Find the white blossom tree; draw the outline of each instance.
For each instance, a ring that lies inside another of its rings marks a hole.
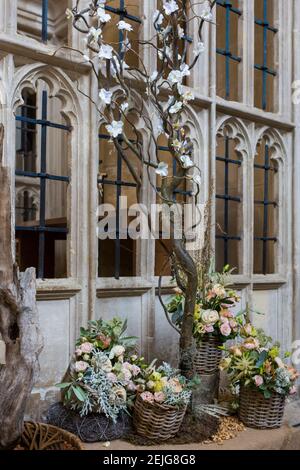
[[[201,180],[201,172],[194,162],[194,145],[183,128],[183,118],[186,106],[194,100],[193,93],[184,84],[205,48],[202,37],[202,30],[206,22],[212,22],[212,9],[217,1],[201,1],[203,8],[201,15],[195,14],[195,6],[200,3],[189,0],[163,0],[160,8],[154,12],[153,18],[146,18],[145,21],[152,21],[155,33],[148,39],[135,39],[139,47],[133,47],[131,36],[133,28],[125,19],[119,21],[116,26],[120,32],[118,44],[105,41],[105,31],[112,19],[107,0],[93,0],[88,8],[80,9],[80,1],[76,1],[76,7],[66,12],[73,23],[73,27],[85,35],[86,51],[81,52],[85,61],[89,62],[99,84],[99,103],[94,103],[117,150],[122,157],[137,186],[138,201],[140,197],[142,185],[142,171],[137,171],[136,161],[142,168],[146,166],[150,181],[153,171],[162,178],[160,190],[152,184],[163,204],[170,206],[174,204],[174,193],[185,180],[194,185],[194,198],[196,202],[200,190]],[[185,304],[182,325],[180,332],[180,369],[188,376],[192,374],[195,347],[193,339],[193,323],[198,281],[198,274],[195,260],[186,248],[186,238],[178,240],[175,235],[174,220],[171,235],[171,249],[168,253],[173,273],[181,290],[185,296]],[[168,149],[178,168],[176,177],[165,162],[159,160],[158,153],[159,139],[162,134],[166,136]],[[158,70],[149,70],[143,61],[143,55],[134,51],[141,51],[145,48],[151,48],[157,53]],[[190,24],[198,31],[198,43],[188,41],[187,31]],[[136,127],[133,115],[137,115],[147,133],[147,144]],[[131,85],[132,79],[139,84],[139,89],[144,96],[138,104]],[[136,54],[137,66],[129,66],[127,58],[129,54]],[[143,105],[145,101],[153,113],[149,116]]]

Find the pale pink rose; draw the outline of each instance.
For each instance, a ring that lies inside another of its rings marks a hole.
[[[235,331],[237,330],[238,326],[237,322],[234,320],[230,320],[229,323],[231,328]]]
[[[223,324],[229,324],[229,319],[226,317],[221,316],[220,319]]]
[[[172,390],[176,393],[180,393],[182,390],[182,386],[178,378],[175,377],[175,378],[170,379],[167,384],[168,386],[172,388]]]
[[[110,372],[108,374],[107,372],[107,377],[110,382],[115,383],[116,383],[118,379],[117,380],[117,376],[114,373]]]
[[[257,339],[253,338],[248,338],[248,339],[244,341],[243,345],[245,349],[250,350],[257,349],[259,347],[259,343]]]
[[[135,377],[140,374],[141,370],[140,367],[136,366],[137,365],[132,365],[131,368],[131,372],[133,376],[134,377]]]
[[[75,352],[75,353],[77,356],[81,356],[83,353],[81,349],[79,348],[81,347],[78,347]]]
[[[86,354],[90,354],[92,351],[94,347],[92,343],[86,342],[82,344],[81,344],[80,348],[82,352],[82,353]]]
[[[224,309],[222,309],[220,313],[220,316],[223,317],[228,318],[232,318],[233,316],[233,314],[226,308]]]
[[[127,386],[128,387],[126,387],[128,391],[134,392],[138,389],[137,388],[133,381],[130,381]]]
[[[238,357],[241,357],[242,356],[242,352],[238,346],[233,346],[230,348],[230,352],[234,355]]]
[[[230,335],[232,331],[230,327],[229,323],[223,323],[220,328],[221,334],[226,337],[230,336]]]
[[[128,383],[131,380],[132,376],[131,372],[127,369],[123,369],[122,372],[122,376],[123,374],[124,381]]]
[[[146,392],[141,393],[141,395],[140,395],[143,401],[150,403],[153,403],[154,401],[154,395],[150,392],[146,391]]]
[[[263,377],[259,375],[255,375],[257,376],[254,376],[254,381],[256,386],[259,387],[262,385],[263,385],[264,381]]]
[[[252,333],[252,325],[249,323],[245,325],[244,328],[244,329],[247,335],[248,334],[250,337]]]
[[[75,368],[76,372],[85,372],[89,366],[90,365],[86,362],[82,361],[79,361],[75,363]]]
[[[214,332],[214,328],[213,325],[206,325],[205,327],[205,331],[206,333],[210,333]]]
[[[111,342],[111,338],[108,337],[102,334],[100,334],[97,338],[98,340],[102,342],[103,348],[106,349],[110,346]]]
[[[206,297],[207,300],[211,300],[212,298],[216,297],[216,294],[214,292],[210,291],[209,291]]]
[[[212,291],[216,296],[225,298],[226,296],[226,291],[224,287],[220,284],[216,284],[215,286],[214,284]]]
[[[297,389],[295,385],[290,389],[290,390],[289,394],[292,395],[293,395],[297,393]]]
[[[131,369],[132,365],[128,362],[124,362],[122,366],[122,369],[126,369],[130,371],[131,371]]]
[[[159,403],[163,403],[165,400],[165,394],[162,392],[158,392],[154,393],[154,400]]]

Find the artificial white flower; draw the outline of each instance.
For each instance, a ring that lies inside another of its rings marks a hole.
[[[115,138],[122,134],[124,125],[122,121],[117,121],[113,120],[112,123],[106,126],[105,126],[108,132],[111,136],[111,137]]]
[[[189,66],[186,64],[184,63],[180,66],[180,70],[183,76],[183,77],[188,76],[191,74]]]
[[[183,103],[179,101],[176,101],[174,105],[169,109],[169,113],[171,114],[175,114],[179,112],[182,108],[183,107]]]
[[[210,7],[207,6],[203,11],[200,16],[200,18],[201,18],[205,21],[212,21],[213,17]]]
[[[175,70],[171,71],[168,77],[168,79],[169,83],[174,84],[178,83],[181,84],[183,79],[183,76],[181,71],[179,70]]]
[[[125,103],[122,103],[120,107],[123,112],[124,112],[128,109],[129,105],[127,102],[123,102]]]
[[[85,55],[84,53],[83,58],[85,62],[90,62],[90,57],[86,54]]]
[[[129,51],[127,50],[131,49],[131,44],[128,38],[126,37],[122,43],[121,51],[124,52]]]
[[[112,96],[114,95],[110,91],[103,88],[102,88],[99,93],[99,98],[100,96],[101,101],[108,105],[109,104],[111,104]]]
[[[204,52],[205,51],[205,47],[204,43],[200,41],[200,43],[199,41],[193,51],[193,53],[197,56]]]
[[[166,15],[170,15],[177,11],[180,8],[175,0],[165,0],[163,7],[165,11]]]
[[[121,345],[117,345],[113,347],[110,352],[109,359],[114,359],[115,357],[119,357],[123,355],[125,352],[125,348]],[[122,125],[123,127],[123,122]]]
[[[176,151],[177,149],[177,151],[181,149],[182,145],[182,143],[177,139],[176,139],[172,141],[172,146]]]
[[[128,23],[122,20],[117,23],[119,31],[120,30],[125,30],[131,32],[129,31],[133,31],[133,27]]]
[[[68,20],[74,17],[74,15],[71,9],[69,8],[67,8],[65,12],[66,16],[66,17]]]
[[[187,155],[182,155],[180,158],[180,159],[182,163],[183,168],[187,169],[192,167],[193,165],[194,167],[194,164],[190,157]]]
[[[193,100],[195,99],[194,94],[190,91],[186,91],[182,96],[184,102],[188,102]]]
[[[155,71],[151,74],[150,78],[150,82],[152,82],[156,80],[158,76],[158,71]]]
[[[193,180],[195,183],[196,184],[199,186],[201,186],[202,182],[202,180],[201,175],[197,174],[193,176]]]
[[[167,177],[168,175],[168,165],[165,163],[164,162],[160,162],[158,166],[155,171],[156,173],[157,174],[163,177]]]
[[[105,12],[105,11],[104,7],[99,7],[97,10],[97,15],[100,20],[102,23],[106,23],[110,21],[111,19],[111,15]]]
[[[105,44],[101,45],[99,52],[99,54],[98,54],[100,59],[112,59],[113,55],[113,48],[109,45],[103,45]]]
[[[159,50],[158,55],[160,60],[163,60],[166,55],[169,59],[172,59],[172,49],[168,46],[166,46],[164,50]],[[180,57],[179,55],[178,58]]]
[[[183,28],[179,25],[178,26],[178,35],[180,39],[184,38],[185,34],[185,32]]]
[[[161,118],[159,118],[155,127],[156,135],[159,136],[164,133],[164,131],[163,122]]]
[[[95,27],[91,27],[88,34],[88,40],[92,42],[94,41],[98,41],[99,37],[103,36],[102,35],[102,30],[100,28],[96,29]]]
[[[163,23],[164,19],[163,15],[162,14],[159,10],[156,10],[153,14],[153,22],[154,24],[159,26]]]

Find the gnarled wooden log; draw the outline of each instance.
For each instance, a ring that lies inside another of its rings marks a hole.
[[[11,179],[9,169],[2,165],[3,142],[4,134],[3,126],[0,125],[0,333],[5,346],[5,364],[0,364],[0,449],[11,448],[22,434],[25,409],[28,397],[31,392],[38,369],[38,356],[42,347],[36,302],[36,287],[35,272],[33,268],[27,270],[24,274],[20,275],[17,267],[14,263],[12,245],[11,202]]]

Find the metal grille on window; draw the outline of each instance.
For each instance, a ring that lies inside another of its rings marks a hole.
[[[275,37],[278,30],[273,24],[274,22],[274,0],[255,0],[255,106],[267,111],[275,111],[274,106],[274,97],[275,77],[277,76],[277,72],[275,68]]]
[[[99,239],[99,264],[98,273],[99,277],[114,277],[118,279],[121,277],[130,277],[136,275],[136,242],[129,237],[128,232],[120,221],[123,220],[120,216],[123,208],[122,203],[122,197],[126,198],[126,205],[128,208],[133,204],[137,203],[136,183],[123,160],[121,153],[117,151],[113,143],[108,135],[103,132],[105,128],[101,128],[99,136],[100,141],[99,146],[99,153],[100,157],[99,166],[98,184],[99,196],[99,204],[109,204],[115,209],[116,223],[108,237],[103,240]],[[130,219],[127,219],[127,211],[126,213],[126,223],[130,224]],[[119,143],[124,144],[121,137]],[[105,227],[105,231],[108,231],[108,227]],[[139,168],[135,169],[139,172]]]
[[[217,94],[223,98],[229,100],[233,100],[237,101],[239,98],[239,88],[238,84],[239,70],[239,65],[242,60],[238,39],[239,35],[239,20],[242,14],[238,0],[227,1],[217,0],[217,27],[216,25],[217,38]]]
[[[257,153],[254,166],[254,202],[255,206],[254,219],[254,274],[273,274],[276,270],[276,266],[275,261],[276,257],[277,227],[278,212],[277,195],[277,165],[271,158],[269,146],[267,140],[263,138],[257,149]]]
[[[156,240],[155,249],[155,275],[158,276],[162,275],[167,276],[171,276],[170,265],[168,262],[170,250],[170,241],[162,236],[162,227],[160,227],[160,235],[161,241]],[[167,138],[164,136],[160,136],[158,143],[158,153],[159,161],[162,162],[167,163],[169,168],[171,168],[174,176],[177,174],[177,163],[171,154],[167,145]],[[175,203],[185,203],[188,197],[192,195],[192,191],[188,190],[186,181],[183,181],[179,187],[174,192],[173,199]],[[157,195],[156,204],[162,204],[165,202]],[[157,189],[160,190],[161,179],[159,176],[157,179]]]
[[[216,267],[219,272],[225,265],[229,264],[236,269],[235,273],[241,272],[241,243],[243,230],[242,221],[242,199],[243,195],[242,180],[242,162],[235,149],[236,145],[235,141],[227,136],[218,138],[216,165]]]
[[[115,208],[116,216],[115,239],[111,239],[99,240],[98,261],[98,273],[99,277],[113,277],[117,279],[121,277],[131,277],[136,275],[137,271],[137,265],[136,242],[128,236],[128,231],[124,232],[120,226],[121,197],[127,197],[127,201],[128,207],[137,202],[136,191],[136,183],[133,179],[120,153],[115,148],[106,132],[104,125],[100,130],[99,137],[99,173],[98,178],[99,200],[99,204],[110,204]],[[140,12],[140,2],[135,0],[127,3],[123,0],[110,1],[105,7],[106,11],[112,16],[112,20],[106,25],[104,32],[104,38],[106,42],[114,44],[119,43],[119,53],[122,54],[121,44],[124,38],[124,34],[122,30],[118,31],[116,24],[121,20],[125,20],[132,25],[133,31],[130,37],[132,46],[132,50],[126,52],[126,62],[131,66],[138,66],[137,58],[138,50],[138,44],[136,40],[138,37],[138,28],[141,23]],[[120,137],[119,141],[122,146],[124,141]],[[130,224],[130,219],[126,221]]]
[[[67,277],[66,258],[66,241],[68,232],[67,221],[67,186],[70,181],[67,171],[67,136],[71,130],[70,126],[58,122],[60,115],[60,101],[56,98],[49,99],[46,84],[40,83],[37,94],[30,90],[23,90],[23,96],[24,104],[17,110],[16,119],[16,233],[18,260],[21,270],[34,266],[37,270],[38,278]]]

